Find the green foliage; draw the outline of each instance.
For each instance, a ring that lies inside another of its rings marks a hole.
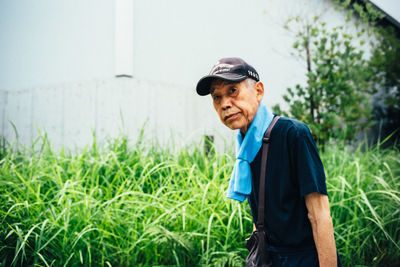
[[[400,167],[399,150],[395,148],[389,149],[383,149],[379,146],[362,149],[362,145],[353,153],[340,144],[331,144],[326,146],[326,151],[320,155],[324,164],[327,177],[327,184],[337,246],[343,262],[343,266],[400,266],[400,261],[400,182]]]
[[[162,147],[156,143],[141,139],[131,146],[125,137],[110,140],[104,149],[95,142],[78,153],[52,151],[50,142],[43,136],[41,149],[37,150],[22,148],[16,145],[6,149],[0,162],[0,266],[166,266],[242,266],[247,252],[244,246],[244,238],[252,231],[252,221],[247,203],[241,204],[224,197],[234,160],[233,156],[216,152],[205,154],[201,148],[205,144],[196,144],[186,147]],[[400,262],[400,218],[399,214],[400,198],[400,168],[399,151],[395,149],[368,148],[351,152],[342,146],[328,144],[321,157],[325,167],[337,246],[344,266],[364,265],[369,266],[388,265],[397,266]]]
[[[323,145],[331,138],[338,139],[353,140],[358,132],[371,125],[371,114],[370,95],[375,92],[371,82],[372,72],[364,55],[364,51],[354,44],[356,40],[353,36],[345,31],[343,27],[336,27],[328,30],[324,23],[319,23],[317,17],[313,23],[305,25],[302,30],[298,32],[293,46],[298,56],[304,60],[307,66],[307,82],[305,86],[298,84],[293,88],[289,88],[283,98],[289,105],[289,113],[283,112],[284,116],[291,116],[308,124],[317,142]],[[278,106],[274,106],[274,112],[282,112]],[[359,37],[364,33],[360,30]]]
[[[394,28],[389,27],[387,28],[380,28],[379,42],[377,44],[373,49],[370,64],[375,74],[375,80],[378,88],[380,88],[376,98],[379,104],[375,107],[374,111],[377,119],[384,118],[387,122],[383,125],[385,133],[385,136],[397,130],[395,139],[400,140],[400,77],[400,38],[397,36]]]
[[[374,73],[373,79],[378,92],[374,97],[374,107],[373,111],[375,120],[381,123],[380,135],[384,138],[395,133],[392,138],[392,142],[400,143],[400,89],[399,91],[400,75],[399,65],[400,59],[400,39],[398,29],[397,31],[391,26],[384,22],[385,14],[376,8],[366,0],[361,5],[358,1],[342,0],[335,0],[334,3],[339,9],[347,11],[347,21],[354,17],[358,17],[357,25],[362,24],[369,35],[373,34],[376,39],[376,42],[371,42],[372,48],[372,55],[369,63]]]
[[[346,10],[347,18],[347,22],[351,20],[352,17],[356,16],[362,24],[368,26],[367,31],[373,31],[375,30],[373,26],[375,26],[379,20],[383,18],[384,14],[373,6],[370,2],[364,1],[360,5],[360,1],[348,0],[334,0],[333,2],[338,9],[342,11]],[[358,20],[356,23],[359,24]]]
[[[50,266],[151,266],[160,265],[193,266],[200,265],[241,266],[246,253],[243,238],[252,229],[252,220],[246,205],[231,201],[224,196],[234,159],[229,154],[205,155],[200,145],[180,149],[160,146],[140,139],[133,147],[128,147],[128,140],[123,137],[110,141],[105,148],[99,147],[96,142],[76,154],[68,153],[63,150],[57,154],[52,148],[50,143],[44,135],[39,151],[15,146],[9,148],[0,163],[0,266]]]

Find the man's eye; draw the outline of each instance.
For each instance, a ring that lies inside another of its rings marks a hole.
[[[220,96],[219,95],[215,95],[212,97],[214,101],[216,101],[220,99]]]
[[[230,89],[230,93],[234,93],[238,90],[234,87],[231,87]]]

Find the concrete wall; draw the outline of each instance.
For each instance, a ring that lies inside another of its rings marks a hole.
[[[63,146],[70,148],[81,148],[92,141],[94,131],[99,141],[107,137],[114,137],[121,133],[126,134],[135,140],[143,126],[146,133],[159,137],[160,142],[169,142],[172,133],[175,137],[174,141],[180,143],[189,142],[199,138],[204,134],[214,134],[215,128],[230,134],[219,122],[211,107],[211,100],[207,98],[198,98],[193,90],[176,85],[140,80],[133,78],[114,78],[107,80],[94,80],[77,83],[67,83],[48,86],[37,87],[27,90],[14,90],[9,92],[1,91],[0,96],[0,106],[1,130],[4,136],[11,142],[17,139],[28,146],[31,140],[37,140],[40,131],[45,131],[56,148]]]
[[[80,147],[90,142],[94,130],[100,139],[107,135],[114,136],[123,130],[134,139],[145,122],[147,131],[167,142],[171,130],[179,143],[189,139],[198,139],[203,134],[217,134],[217,142],[222,142],[220,136],[224,136],[231,140],[233,133],[220,124],[214,110],[209,97],[200,97],[195,94],[195,85],[200,77],[207,74],[218,58],[230,56],[239,56],[251,63],[258,71],[267,91],[263,101],[269,106],[283,102],[281,96],[288,87],[305,81],[305,64],[290,54],[294,35],[282,28],[287,18],[299,15],[310,20],[313,16],[322,14],[331,25],[343,24],[344,14],[334,11],[330,0],[289,1],[269,0],[210,0],[198,1],[176,0],[133,0],[133,78],[115,78],[115,2],[110,0],[34,0],[0,0],[0,116],[1,134],[11,141],[16,138],[11,121],[17,129],[19,141],[27,145],[38,135],[37,129],[46,131],[55,146]]]

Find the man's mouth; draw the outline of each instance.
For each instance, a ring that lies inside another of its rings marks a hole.
[[[240,113],[234,113],[229,115],[228,115],[224,117],[225,122],[226,121],[234,117]]]

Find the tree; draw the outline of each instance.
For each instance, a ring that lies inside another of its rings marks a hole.
[[[378,121],[382,131],[379,131],[379,138],[384,139],[388,136],[393,134],[392,142],[397,142],[400,146],[400,65],[397,63],[400,62],[400,31],[392,27],[385,19],[385,15],[368,2],[360,3],[360,1],[350,0],[334,0],[335,4],[338,9],[347,10],[347,22],[352,16],[356,16],[360,19],[356,22],[365,26],[369,34],[373,33],[376,39],[372,44],[372,55],[370,59],[369,64],[375,74],[373,78],[377,89],[376,94],[373,98],[373,110],[374,120]]]
[[[308,124],[318,143],[323,144],[332,138],[343,138],[347,140],[353,140],[358,132],[372,125],[371,114],[370,95],[374,93],[374,88],[371,82],[372,71],[364,56],[364,52],[361,48],[357,48],[354,43],[359,40],[361,47],[365,42],[360,37],[366,32],[360,29],[355,37],[345,31],[343,25],[328,30],[325,23],[319,23],[319,18],[315,17],[312,23],[305,24],[297,34],[293,47],[299,56],[305,61],[307,68],[307,82],[305,86],[298,84],[293,88],[287,88],[287,93],[282,97],[289,105],[289,112],[283,112],[278,104],[273,107],[274,112],[293,117]],[[288,24],[295,22],[299,23],[299,18],[289,19]]]
[[[373,112],[377,120],[382,120],[383,139],[394,132],[394,140],[400,140],[400,63],[400,40],[396,33],[394,28],[389,27],[387,28],[380,28],[379,43],[374,47],[370,61],[370,64],[375,74],[375,78],[376,84],[379,89],[375,98],[375,103]]]

